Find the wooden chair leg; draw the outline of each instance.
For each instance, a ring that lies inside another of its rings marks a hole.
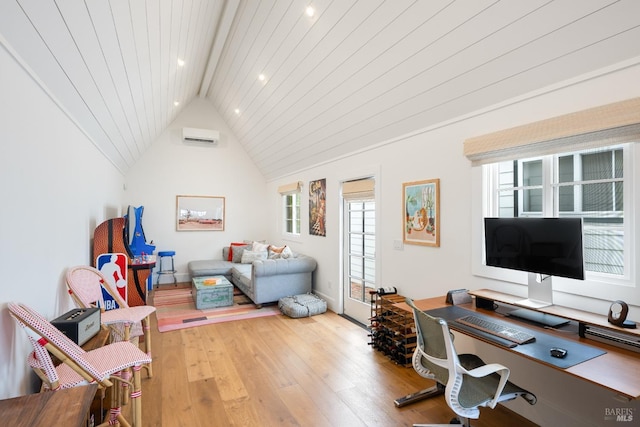
[[[131,380],[131,374],[129,369],[125,371],[121,372],[122,377],[124,381],[122,383],[123,391],[121,400],[123,405],[127,405],[129,402],[129,393],[130,391],[128,382]],[[130,342],[131,336],[130,338],[131,324],[125,324],[124,332],[125,336],[124,337],[124,341]]]
[[[142,405],[141,398],[142,394],[141,385],[141,373],[140,375],[141,366],[134,366],[133,371],[133,390],[131,394],[132,405],[133,419],[134,427],[142,427]]]
[[[121,386],[121,401],[122,405],[128,405],[130,400],[130,395],[132,390],[130,385],[132,377],[131,367],[119,373],[123,380]]]
[[[148,316],[142,321],[142,323],[144,334],[144,338],[145,348],[144,350],[151,359],[152,357],[151,345],[151,341],[150,320]],[[152,362],[145,366],[149,378],[153,377]]]
[[[119,382],[114,382],[112,386],[110,387],[111,391],[111,403],[109,411],[106,415],[104,420],[98,427],[116,426],[125,427],[132,427],[131,425],[124,417],[121,413],[122,397],[123,392],[122,387],[117,383]],[[114,374],[115,377],[119,374]]]

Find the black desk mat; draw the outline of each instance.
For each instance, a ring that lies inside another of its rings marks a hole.
[[[456,306],[448,306],[438,309],[424,311],[434,317],[439,317],[451,322],[458,318],[463,317],[470,314],[490,320],[496,320],[507,323],[518,329],[528,332],[536,337],[536,341],[526,344],[518,345],[508,350],[519,353],[557,367],[565,369],[599,356],[605,354],[606,351],[577,342],[560,338],[538,330],[533,330],[519,324],[515,324],[509,320],[498,319]],[[567,355],[561,359],[550,356],[550,348],[558,347],[567,350]],[[451,329],[456,330],[455,325],[450,323]]]

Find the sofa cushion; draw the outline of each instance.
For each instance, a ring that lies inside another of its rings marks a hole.
[[[233,264],[231,271],[232,281],[234,284],[241,283],[245,288],[252,289],[251,277],[252,275],[252,264]]]
[[[267,259],[267,252],[265,251],[256,251],[244,250],[242,256],[241,263],[244,264],[250,264],[255,260],[262,260]]]
[[[192,261],[188,263],[188,267],[191,277],[214,276],[221,275],[230,276],[233,265],[231,262],[223,260],[200,260],[198,261]]]

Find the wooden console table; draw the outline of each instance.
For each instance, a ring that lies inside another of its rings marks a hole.
[[[97,383],[63,390],[38,393],[4,400],[0,400],[0,417],[3,425],[15,427],[32,427],[56,425],[74,427],[80,427],[85,425],[89,408],[98,388]]]

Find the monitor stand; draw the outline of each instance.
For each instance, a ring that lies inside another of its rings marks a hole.
[[[537,273],[528,273],[528,299],[517,301],[516,304],[524,307],[536,309],[547,307],[553,305],[552,280],[552,276],[543,276]]]
[[[546,313],[525,308],[520,308],[506,313],[507,316],[525,320],[536,324],[550,327],[555,328],[569,323],[569,320],[564,318],[552,315]]]

